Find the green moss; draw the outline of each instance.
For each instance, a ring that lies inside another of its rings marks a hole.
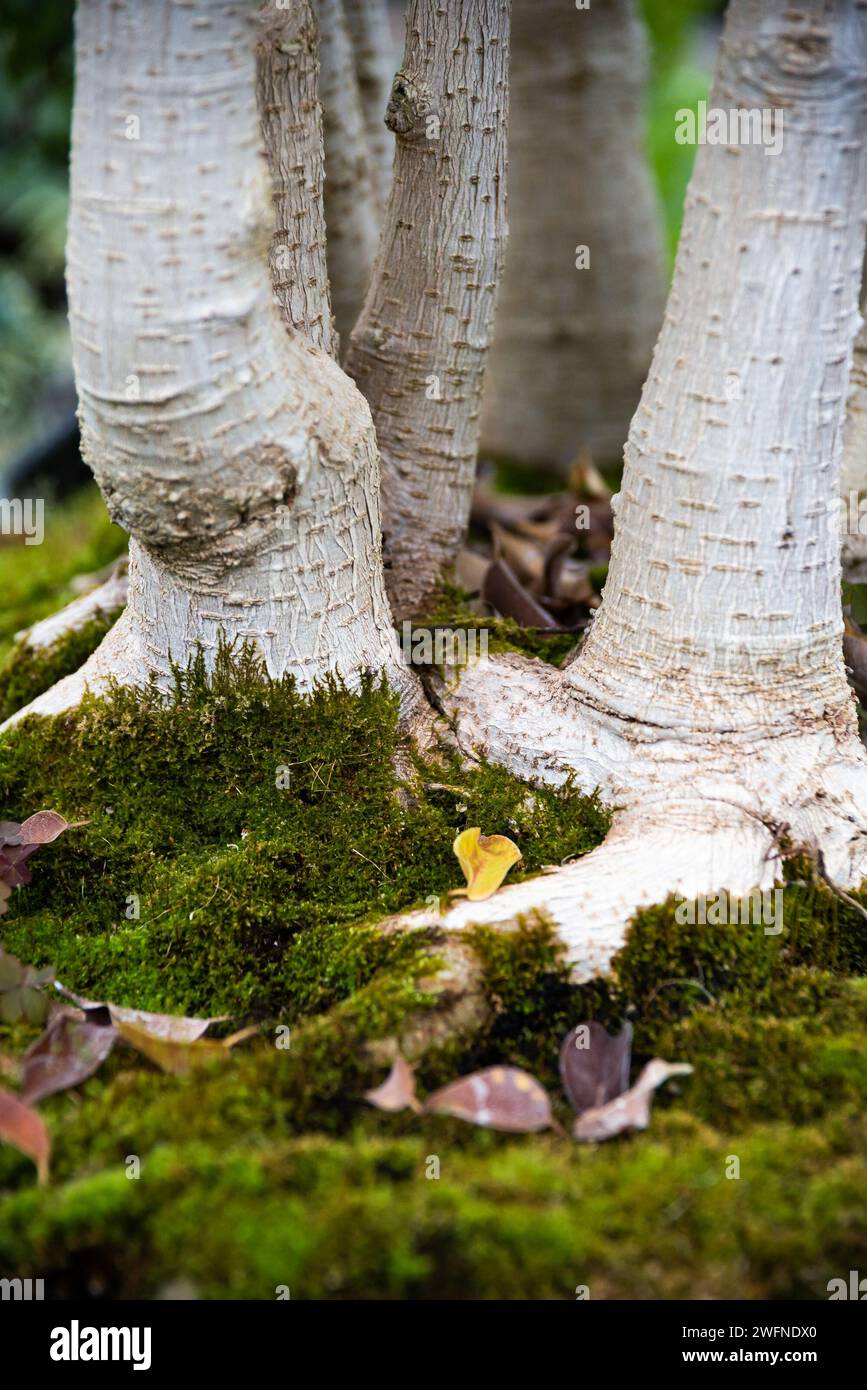
[[[66,634],[51,645],[35,652],[22,643],[16,644],[9,652],[0,666],[0,721],[4,720],[65,676],[77,670],[100,643],[122,610],[118,609],[111,613],[95,617],[77,629]]]
[[[867,1101],[867,991],[864,978],[867,924],[856,906],[842,901],[801,863],[790,864],[783,894],[781,933],[769,934],[762,925],[713,926],[678,922],[673,902],[638,915],[615,962],[615,978],[602,1013],[627,1013],[634,1021],[638,1056],[661,1055],[692,1063],[695,1072],[685,1086],[685,1100],[691,1112],[716,1124],[742,1125],[774,1118],[800,1124],[836,1110],[862,1109]]]
[[[47,805],[83,822],[33,859],[33,885],[11,897],[3,944],[34,965],[54,961],[65,984],[96,997],[171,1011],[227,1012],[260,1022],[260,1033],[221,1063],[183,1079],[164,1075],[123,1045],[85,1085],[40,1106],[53,1136],[52,1186],[37,1190],[30,1161],[0,1146],[0,1269],[47,1278],[51,1294],[149,1295],[183,1275],[206,1297],[271,1297],[282,1283],[297,1297],[570,1297],[581,1283],[596,1297],[825,1297],[827,1281],[867,1258],[860,1208],[866,1175],[867,998],[865,918],[798,863],[789,865],[781,934],[754,927],[679,924],[673,901],[638,915],[608,981],[576,988],[549,925],[533,920],[509,935],[478,928],[463,935],[478,957],[488,1011],[425,1051],[417,1067],[421,1092],[496,1061],[527,1067],[548,1087],[561,1122],[569,1119],[556,1072],[559,1041],[572,1024],[595,1016],[611,1028],[635,1024],[635,1068],[653,1054],[690,1062],[695,1071],[659,1093],[650,1132],[590,1149],[555,1135],[506,1137],[443,1118],[381,1114],[362,1100],[386,1069],[371,1044],[402,1035],[439,1004],[426,987],[447,944],[436,931],[384,937],[377,919],[445,893],[461,881],[451,841],[467,824],[510,835],[523,850],[522,874],[591,850],[606,833],[607,814],[572,788],[533,793],[499,769],[417,761],[411,795],[400,795],[394,765],[399,743],[394,699],[372,680],[355,696],[333,683],[302,700],[289,682],[265,679],[251,653],[222,651],[210,676],[200,660],[176,675],[174,697],[119,690],[55,721],[29,721],[0,741],[0,785],[5,815],[20,817]],[[0,1028],[0,1048],[20,1054],[35,1030]],[[141,1178],[126,1178],[127,1156],[141,1158]],[[740,1179],[725,1176],[732,1155],[740,1160]]]
[[[397,711],[390,693],[370,681],[356,697],[332,682],[306,701],[289,681],[264,678],[250,651],[233,656],[224,648],[211,676],[200,659],[176,676],[175,698],[168,703],[154,690],[117,690],[106,701],[88,698],[76,714],[50,721],[29,721],[0,743],[0,792],[7,815],[21,817],[48,805],[75,821],[85,821],[41,854],[31,887],[17,892],[3,935],[9,948],[34,963],[53,961],[61,978],[84,991],[145,1007],[187,1011],[251,1010],[267,1016],[293,995],[301,1008],[319,1009],[352,992],[380,962],[383,950],[374,932],[350,937],[342,928],[440,896],[463,882],[451,846],[456,833],[470,824],[513,837],[524,852],[523,873],[594,847],[604,835],[608,820],[595,799],[567,790],[535,794],[499,769],[466,770],[447,763],[417,767],[419,781],[437,786],[411,800],[396,796]]]
[[[203,1297],[275,1298],[278,1285],[288,1285],[292,1298],[574,1298],[577,1285],[589,1285],[591,1298],[824,1298],[828,1280],[864,1261],[865,1241],[861,1212],[867,1168],[864,1118],[822,1127],[763,1126],[738,1142],[709,1131],[680,1111],[657,1116],[653,1132],[619,1146],[578,1150],[554,1138],[507,1140],[481,1134],[471,1149],[453,1150],[445,1121],[404,1136],[352,1132],[339,1142],[319,1135],[251,1143],[237,1127],[223,1145],[185,1137],[183,1131],[144,1156],[139,1180],[127,1180],[121,1147],[112,1163],[52,1191],[24,1191],[7,1199],[0,1211],[0,1266],[46,1278],[51,1295],[153,1296],[168,1282],[185,1276]],[[740,1179],[726,1180],[732,1156],[740,1161]]]

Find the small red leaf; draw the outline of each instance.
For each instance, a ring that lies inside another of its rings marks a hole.
[[[41,811],[30,816],[20,827],[21,842],[26,845],[40,845],[52,842],[69,827],[69,823],[62,816],[52,811]]]
[[[80,1012],[62,1008],[53,1015],[44,1033],[31,1046],[23,1057],[21,1066],[22,1100],[31,1105],[51,1094],[77,1085],[95,1072],[108,1056],[117,1036],[110,1023],[100,1023]]]
[[[24,867],[24,863],[40,846],[51,842],[70,826],[61,815],[52,811],[41,811],[31,816],[22,824],[5,821],[0,823],[0,904],[0,916],[4,913],[8,904],[9,890],[30,883],[30,870]]]
[[[86,1012],[107,1010],[114,1025],[128,1024],[155,1039],[171,1042],[188,1043],[201,1038],[211,1023],[227,1021],[231,1015],[224,1015],[201,1018],[160,1014],[118,1005],[109,1002],[93,1001],[76,994],[58,983],[58,988],[65,998],[69,999]]]
[[[468,1075],[440,1089],[427,1098],[423,1107],[424,1112],[448,1114],[481,1126],[512,1132],[529,1132],[542,1130],[552,1125],[552,1115],[548,1095],[538,1081],[528,1073],[518,1068],[497,1066]]]
[[[35,1111],[8,1091],[0,1090],[0,1141],[8,1142],[34,1161],[37,1167],[38,1179],[41,1184],[47,1182],[51,1139],[42,1118]]]

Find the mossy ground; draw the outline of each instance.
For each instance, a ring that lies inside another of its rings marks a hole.
[[[435,1003],[425,988],[444,942],[437,933],[382,937],[376,919],[459,885],[452,838],[470,823],[517,840],[528,873],[594,847],[608,823],[597,803],[570,790],[533,794],[499,770],[417,762],[412,797],[398,795],[396,708],[373,682],[356,696],[330,685],[305,702],[289,684],[264,680],[249,654],[235,652],[208,677],[199,663],[178,675],[174,700],[122,691],[57,721],[29,723],[0,742],[1,814],[18,818],[45,806],[83,822],[33,859],[33,885],[14,894],[0,933],[7,948],[33,964],[53,962],[63,983],[90,996],[174,1012],[228,1013],[261,1029],[223,1064],[183,1079],[167,1076],[121,1045],[95,1077],[40,1106],[53,1135],[52,1184],[38,1189],[31,1163],[8,1146],[0,1147],[0,1272],[44,1277],[52,1295],[150,1296],[184,1278],[202,1295],[271,1299],[282,1284],[296,1297],[570,1297],[584,1284],[594,1297],[826,1297],[826,1283],[867,1261],[863,1195],[867,1173],[867,926],[859,910],[829,893],[804,863],[791,864],[780,936],[752,926],[681,926],[670,903],[639,916],[611,981],[576,989],[543,922],[506,937],[483,929],[468,934],[481,964],[489,1017],[428,1048],[417,1066],[421,1092],[496,1060],[530,1068],[557,1098],[557,1046],[571,1025],[595,1016],[614,1030],[628,1017],[635,1027],[635,1068],[653,1054],[693,1064],[694,1073],[660,1093],[649,1132],[585,1149],[558,1135],[506,1137],[443,1118],[380,1114],[361,1098],[385,1073],[368,1044],[397,1036]],[[0,1028],[0,1050],[19,1053],[34,1031]],[[289,1025],[291,1046],[277,1047],[279,1025]],[[140,1178],[127,1177],[129,1156],[140,1158]]]

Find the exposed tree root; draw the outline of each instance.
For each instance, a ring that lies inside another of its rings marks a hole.
[[[78,630],[95,618],[106,617],[126,604],[128,591],[128,578],[125,558],[114,566],[109,576],[102,582],[77,597],[61,609],[34,624],[17,635],[18,642],[34,652],[47,648],[74,631]]]
[[[674,892],[686,898],[724,889],[744,895],[754,888],[769,889],[777,876],[781,857],[773,835],[759,822],[732,806],[684,801],[660,803],[650,811],[635,809],[618,815],[604,843],[592,853],[571,864],[514,885],[504,887],[483,903],[460,902],[441,917],[425,911],[388,919],[383,931],[425,928],[437,923],[449,931],[484,924],[504,930],[516,929],[522,919],[538,917],[549,921],[562,941],[576,984],[606,973],[615,954],[623,946],[629,921],[640,909],[658,904]]]
[[[532,784],[561,785],[571,778],[584,793],[597,789],[606,805],[617,808],[611,832],[601,847],[579,861],[520,884],[504,887],[485,903],[459,903],[441,918],[422,912],[388,920],[384,931],[430,926],[435,921],[450,931],[478,923],[509,929],[524,917],[540,913],[554,925],[578,982],[603,974],[624,942],[629,921],[638,910],[677,894],[687,898],[724,891],[741,896],[779,881],[784,847],[805,852],[821,863],[831,883],[842,888],[859,884],[867,874],[867,757],[850,717],[804,719],[785,731],[757,726],[725,732],[681,734],[607,714],[583,701],[565,674],[516,655],[470,665],[438,696],[462,751],[502,764]]]
[[[399,1036],[368,1043],[366,1050],[373,1061],[392,1062],[397,1051],[410,1061],[419,1058],[431,1047],[457,1035],[478,1031],[492,1016],[491,1005],[483,992],[481,963],[468,941],[457,934],[447,934],[437,931],[428,949],[432,960],[432,974],[419,982],[419,988],[433,1000],[432,1007],[418,1010],[404,1025]]]

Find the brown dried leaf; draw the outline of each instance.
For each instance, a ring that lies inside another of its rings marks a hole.
[[[0,916],[4,913],[8,904],[9,890],[31,882],[30,870],[25,867],[25,861],[40,847],[56,839],[70,825],[63,817],[52,811],[41,811],[31,816],[21,824],[9,821],[0,822],[0,891]]]
[[[492,562],[485,576],[482,591],[483,597],[500,615],[513,618],[523,627],[545,630],[560,630],[560,625],[540,603],[523,587],[511,567],[502,559]]]
[[[543,594],[545,570],[544,545],[540,542],[514,534],[493,520],[491,528],[493,559],[505,561],[520,584],[537,596]],[[559,535],[558,540],[568,545],[568,539]]]
[[[481,1126],[512,1132],[535,1132],[550,1127],[553,1121],[548,1094],[532,1075],[518,1068],[495,1066],[463,1077],[430,1095],[423,1104],[424,1113],[448,1114]]]
[[[580,1142],[600,1142],[630,1130],[643,1130],[649,1125],[651,1104],[654,1090],[672,1076],[690,1074],[694,1068],[687,1064],[671,1064],[659,1059],[653,1059],[644,1068],[634,1086],[618,1097],[599,1107],[586,1110],[576,1120],[573,1127],[573,1137]]]
[[[8,1142],[34,1161],[37,1167],[38,1179],[41,1185],[47,1181],[51,1143],[50,1137],[42,1118],[31,1108],[8,1091],[0,1089],[0,1141]]]
[[[91,1076],[107,1058],[115,1041],[116,1033],[110,1022],[100,1023],[81,1011],[62,1008],[55,1012],[42,1036],[34,1042],[24,1055],[21,1066],[22,1099],[25,1103],[34,1104],[48,1095],[73,1087]]]
[[[76,994],[62,986],[57,985],[62,994],[86,1011],[107,1009],[112,1022],[117,1026],[121,1023],[131,1024],[157,1040],[186,1043],[201,1038],[211,1023],[227,1021],[231,1016],[227,1015],[200,1018],[159,1014],[118,1005],[89,1000]]]
[[[469,593],[479,595],[490,561],[489,557],[465,546],[460,551],[455,562],[454,569],[455,580],[458,585]]]
[[[622,1094],[628,1088],[632,1040],[632,1026],[627,1022],[618,1036],[612,1035],[596,1021],[576,1026],[565,1037],[560,1049],[559,1068],[564,1091],[578,1115],[591,1108],[598,1108]]]
[[[471,524],[478,529],[487,529],[493,521],[511,528],[519,528],[522,523],[531,523],[537,520],[543,520],[549,516],[555,499],[549,496],[528,495],[514,495],[495,491],[487,479],[480,477],[476,483],[473,496],[471,515]]]
[[[22,844],[35,846],[50,843],[54,840],[69,827],[69,823],[60,815],[52,811],[41,811],[32,815],[21,824],[20,835]]]
[[[612,496],[611,489],[593,462],[592,456],[589,450],[581,449],[570,471],[569,482],[571,491],[580,499],[588,498],[606,501]]]
[[[389,1112],[398,1112],[408,1108],[419,1112],[421,1107],[415,1092],[415,1081],[413,1069],[401,1055],[397,1054],[388,1077],[381,1085],[364,1093],[364,1099],[377,1108]]]
[[[229,1038],[221,1041],[206,1039],[192,1041],[158,1036],[135,1023],[116,1018],[114,1022],[118,1034],[130,1045],[164,1071],[176,1075],[184,1075],[200,1066],[216,1061],[224,1062],[229,1058],[231,1046],[258,1031],[257,1027],[245,1029]]]

